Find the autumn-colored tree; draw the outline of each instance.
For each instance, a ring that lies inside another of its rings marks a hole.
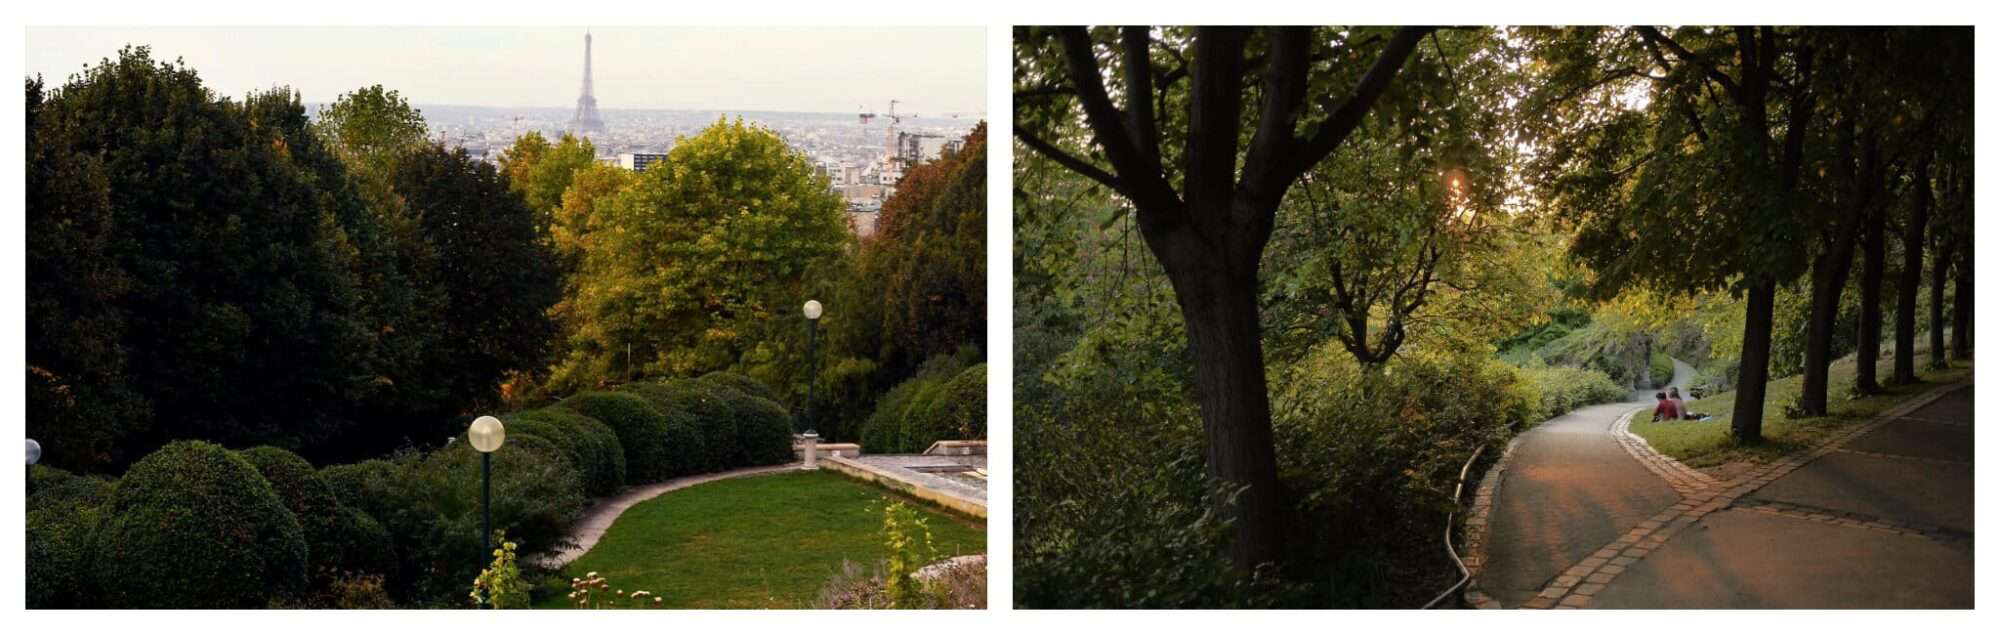
[[[863,243],[859,258],[859,273],[880,285],[885,346],[878,356],[889,373],[904,377],[925,359],[954,352],[963,345],[985,346],[985,258],[986,126],[982,123],[962,141],[960,148],[937,159],[911,168],[897,185],[895,193],[884,204],[875,235]]]

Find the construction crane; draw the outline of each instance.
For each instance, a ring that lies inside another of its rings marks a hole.
[[[901,101],[892,99],[887,114],[881,114],[870,112],[863,112],[859,114],[860,122],[861,125],[867,125],[875,118],[885,116],[889,118],[892,126],[900,124],[902,116],[896,112],[896,107]],[[916,115],[908,115],[913,117]]]

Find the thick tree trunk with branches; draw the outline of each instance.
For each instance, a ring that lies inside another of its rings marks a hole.
[[[1297,179],[1341,144],[1387,87],[1428,28],[1403,28],[1390,40],[1375,63],[1343,99],[1325,101],[1326,118],[1301,137],[1298,126],[1307,109],[1307,88],[1313,44],[1310,27],[1269,28],[1256,122],[1248,148],[1240,148],[1248,71],[1245,50],[1253,31],[1236,27],[1205,27],[1194,33],[1184,122],[1186,129],[1178,192],[1162,165],[1156,89],[1149,28],[1128,26],[1120,31],[1124,107],[1112,103],[1089,31],[1072,26],[1059,32],[1068,79],[1095,143],[1111,167],[1108,171],[1017,125],[1016,135],[1024,144],[1070,170],[1109,186],[1133,204],[1143,238],[1173,284],[1197,362],[1197,382],[1211,475],[1243,491],[1224,512],[1236,520],[1237,534],[1228,555],[1243,570],[1280,559],[1284,552],[1286,506],[1278,485],[1256,292],[1258,267],[1283,195]]]

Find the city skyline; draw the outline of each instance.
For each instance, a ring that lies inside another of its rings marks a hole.
[[[903,110],[928,116],[983,115],[985,103],[984,29],[956,27],[824,28],[674,27],[577,27],[36,27],[28,29],[26,72],[54,85],[128,44],[151,46],[155,59],[183,59],[218,94],[234,96],[282,85],[298,90],[304,102],[328,103],[342,93],[378,83],[417,104],[510,108],[573,108],[581,85],[583,34],[593,34],[596,48],[596,90],[602,110],[709,110],[840,113],[881,111],[895,98]]]

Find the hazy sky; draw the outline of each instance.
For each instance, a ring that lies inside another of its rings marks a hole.
[[[307,102],[325,102],[357,87],[380,83],[418,104],[572,108],[580,91],[585,27],[30,27],[27,34],[26,70],[56,84],[128,43],[151,45],[156,59],[183,58],[215,92],[232,97],[281,83],[296,88]],[[593,26],[595,91],[601,109],[690,109],[848,112],[886,109],[891,98],[903,101],[898,110],[921,114],[980,113],[985,107],[985,28],[979,27],[796,28]]]

